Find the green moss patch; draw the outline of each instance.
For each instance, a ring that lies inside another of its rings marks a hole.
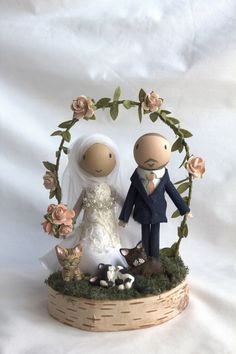
[[[185,279],[188,272],[188,268],[184,264],[180,257],[168,257],[161,254],[161,261],[165,270],[173,276],[169,277],[165,275],[156,275],[151,277],[137,276],[134,284],[132,288],[128,290],[127,289],[122,291],[116,287],[108,288],[104,288],[97,286],[90,285],[88,281],[89,277],[87,276],[81,280],[66,282],[63,281],[61,271],[56,272],[50,275],[46,282],[49,286],[60,293],[71,296],[80,297],[98,300],[123,300],[142,297],[152,295],[158,295],[175,287]]]

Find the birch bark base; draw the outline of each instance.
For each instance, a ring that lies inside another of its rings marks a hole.
[[[95,300],[64,295],[48,287],[48,311],[51,316],[57,320],[63,323],[83,330],[96,332],[129,330],[140,329],[161,324],[173,318],[182,312],[187,306],[189,302],[189,287],[185,280],[176,287],[162,294],[154,296],[147,296],[142,298],[116,301],[112,300]]]

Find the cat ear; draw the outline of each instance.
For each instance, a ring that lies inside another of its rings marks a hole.
[[[102,264],[101,262],[98,266],[98,270],[102,269],[104,266],[103,262]]]
[[[125,256],[124,257],[128,255],[130,250],[126,248],[121,248],[120,251],[121,255]]]
[[[119,271],[125,268],[123,266],[119,266],[119,264],[116,268],[118,269],[116,270],[120,270]]]
[[[143,248],[144,248],[143,245],[142,241],[140,241],[136,246],[136,248],[140,249]]]
[[[66,254],[66,250],[62,247],[57,245],[55,248],[56,252],[58,256],[65,256]]]
[[[74,247],[73,250],[77,253],[82,252],[82,244],[80,243]]]

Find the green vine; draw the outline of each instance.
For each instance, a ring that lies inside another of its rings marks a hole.
[[[191,156],[190,155],[189,145],[187,144],[186,139],[192,137],[192,134],[187,130],[180,127],[180,122],[177,118],[170,116],[171,112],[169,111],[158,108],[158,110],[153,112],[147,111],[143,108],[143,103],[147,95],[143,88],[139,92],[138,101],[128,100],[120,100],[121,92],[120,87],[117,87],[113,95],[113,99],[106,97],[100,99],[96,102],[92,99],[91,99],[93,111],[101,109],[109,109],[111,118],[115,121],[119,113],[119,106],[121,105],[127,110],[134,107],[138,107],[138,114],[139,122],[141,123],[145,115],[148,115],[150,120],[154,123],[159,119],[165,124],[169,126],[177,138],[172,147],[172,152],[177,151],[181,154],[184,149],[185,153],[184,158],[179,168],[184,167]],[[70,142],[71,138],[70,130],[79,120],[74,112],[73,118],[58,125],[59,130],[54,131],[50,136],[61,136],[61,141],[56,152],[56,162],[52,163],[48,161],[43,161],[45,168],[49,171],[54,174],[56,182],[56,186],[54,190],[50,190],[49,197],[51,200],[54,196],[60,205],[62,197],[61,188],[58,175],[62,152],[68,155],[68,148],[64,144]],[[182,219],[180,224],[178,227],[178,240],[169,248],[165,248],[161,250],[163,254],[170,256],[178,256],[180,244],[182,239],[188,236],[187,216],[185,215]],[[192,194],[193,178],[189,172],[186,178],[175,183],[178,186],[177,189],[180,194],[187,192],[187,195],[183,197],[187,205],[190,206]],[[95,113],[90,117],[83,116],[83,119],[88,120],[95,120],[96,118]],[[172,218],[180,217],[180,213],[177,209],[172,215]]]

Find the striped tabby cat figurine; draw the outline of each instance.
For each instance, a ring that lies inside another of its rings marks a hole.
[[[78,280],[82,279],[83,275],[80,270],[79,267],[80,260],[83,253],[82,250],[82,246],[79,244],[72,248],[65,248],[61,246],[56,246],[55,248],[58,260],[61,266],[63,267],[62,272],[63,281],[68,282],[72,280]]]

